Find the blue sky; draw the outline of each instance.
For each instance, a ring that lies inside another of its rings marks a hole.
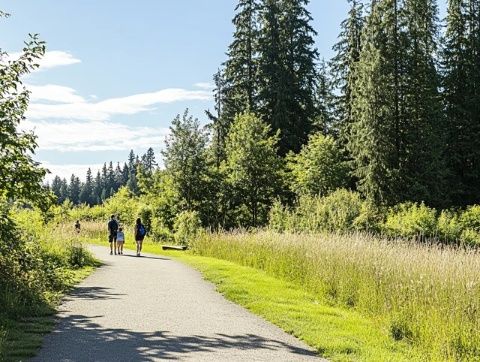
[[[11,18],[0,21],[0,48],[14,54],[19,51],[28,33],[38,33],[47,43],[48,52],[40,70],[26,77],[24,81],[32,91],[31,105],[23,128],[34,129],[39,138],[39,148],[35,156],[54,173],[66,177],[73,172],[83,177],[87,167],[96,168],[105,161],[124,161],[132,148],[139,154],[152,145],[158,156],[170,123],[174,116],[188,107],[193,115],[205,122],[204,110],[211,107],[211,76],[225,59],[225,52],[231,40],[233,30],[232,21],[236,0],[83,0],[79,1],[37,0],[7,0],[2,2],[2,10],[12,14]],[[321,56],[327,59],[332,55],[331,48],[337,38],[340,23],[345,17],[348,9],[347,0],[313,0],[309,7],[314,19],[314,26],[318,33],[316,40]]]

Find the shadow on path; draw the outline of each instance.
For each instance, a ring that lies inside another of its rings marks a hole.
[[[98,287],[89,286],[87,287],[78,286],[64,298],[66,301],[75,299],[86,300],[97,300],[122,299],[120,298],[126,294],[112,293],[110,288]]]
[[[119,256],[120,257],[124,257],[137,258],[148,259],[161,260],[170,261],[170,259],[161,257],[145,256],[143,255],[139,256],[128,254],[124,254]]]
[[[54,357],[49,355],[49,361],[58,361],[62,360],[79,361],[93,360],[102,361],[129,361],[134,360],[151,361],[159,359],[170,360],[180,360],[192,353],[205,352],[219,352],[223,350],[284,350],[300,356],[317,356],[314,352],[278,341],[251,334],[236,335],[218,334],[211,336],[192,335],[188,336],[175,336],[166,331],[160,331],[152,333],[146,333],[122,329],[105,329],[93,321],[96,317],[88,317],[80,315],[72,315],[62,319],[60,330],[54,333],[58,343],[65,338],[59,345],[65,345],[69,346]]]

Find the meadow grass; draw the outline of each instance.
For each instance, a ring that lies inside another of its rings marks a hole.
[[[243,233],[204,233],[192,243],[192,251],[185,253],[164,253],[158,244],[146,242],[144,251],[175,256],[199,269],[228,298],[244,306],[304,340],[324,355],[335,361],[381,361],[416,360],[435,361],[480,361],[480,256],[478,251],[433,245],[425,245],[397,240],[382,240],[366,234],[341,235],[327,234],[312,235],[282,234],[270,232]],[[93,226],[98,243],[106,244],[104,226]],[[126,246],[133,247],[131,240]]]
[[[394,340],[409,343],[425,360],[440,361],[480,361],[480,254],[476,251],[397,241],[387,241],[360,234],[346,236],[327,234],[313,236],[259,232],[260,233],[205,234],[193,242],[193,251],[200,255],[218,258],[265,271],[268,275],[288,281],[321,298],[322,303],[347,308],[358,312],[373,319],[382,331]]]

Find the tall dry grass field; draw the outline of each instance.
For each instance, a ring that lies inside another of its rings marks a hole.
[[[353,308],[373,318],[393,339],[407,341],[415,345],[426,359],[435,361],[446,360],[480,360],[480,253],[473,251],[401,242],[391,242],[360,234],[347,236],[333,235],[317,235],[313,236],[280,234],[269,232],[254,233],[206,234],[198,238],[193,245],[194,251],[199,254],[227,260],[266,271],[270,274],[298,284],[315,293],[326,302]]]

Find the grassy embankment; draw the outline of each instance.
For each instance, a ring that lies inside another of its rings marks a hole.
[[[27,215],[21,212],[15,217],[16,225],[20,231],[18,237],[17,246],[9,251],[0,252],[0,361],[23,361],[33,356],[41,345],[43,336],[52,330],[54,323],[54,317],[55,309],[64,293],[92,272],[97,263],[83,248],[79,240],[71,233],[60,227],[44,226],[34,213]]]
[[[200,270],[226,297],[299,337],[315,348],[324,356],[336,361],[390,361],[413,360],[448,361],[480,361],[480,260],[478,252],[432,246],[383,241],[372,237],[359,235],[346,236],[324,235],[311,236],[283,235],[265,232],[254,234],[205,234],[193,243],[193,251],[186,253],[164,253],[158,244],[146,243],[144,251],[174,256]],[[105,244],[101,235],[103,225],[92,235],[95,242]]]

